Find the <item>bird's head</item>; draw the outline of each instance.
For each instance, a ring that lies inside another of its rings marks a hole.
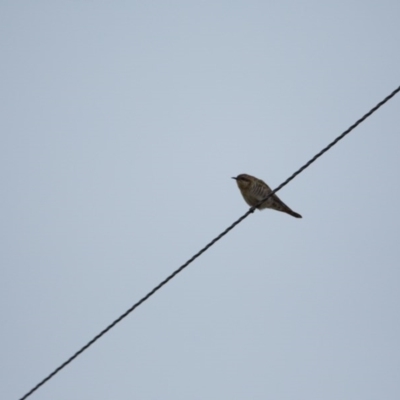
[[[250,185],[252,181],[252,177],[249,175],[245,174],[241,174],[236,177],[232,177],[232,179],[235,179],[239,188],[241,189],[245,189],[246,188]]]

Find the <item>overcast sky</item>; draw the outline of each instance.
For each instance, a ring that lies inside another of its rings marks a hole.
[[[0,351],[0,399],[18,399],[240,216],[249,210],[231,177],[244,172],[257,176],[274,188],[400,84],[400,1],[140,1],[5,1],[0,2],[1,90],[0,149],[1,214],[0,291],[1,332]],[[43,400],[97,399],[184,400],[250,399],[309,400],[400,399],[400,209],[400,94],[278,193],[281,199],[304,217],[300,220],[272,210],[254,213],[117,326],[30,397]]]

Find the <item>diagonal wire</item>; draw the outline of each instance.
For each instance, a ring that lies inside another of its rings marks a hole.
[[[376,111],[393,97],[400,91],[400,86],[391,93],[351,126],[328,145],[324,148],[282,183],[267,196],[254,206],[222,232],[165,279],[155,287],[147,294],[120,316],[98,334],[79,350],[41,381],[22,397],[18,400],[23,400],[27,398],[69,364],[117,324],[148,299],[190,264],[246,218],[255,211],[256,207],[261,204],[285,186],[341,140]]]

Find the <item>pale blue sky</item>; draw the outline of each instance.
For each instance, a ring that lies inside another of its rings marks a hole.
[[[399,1],[279,2],[251,1],[151,1],[39,1],[1,1],[0,8],[1,83],[0,156],[1,253],[0,308],[2,323],[0,347],[0,399],[18,399],[248,209],[231,177],[243,172],[255,175],[275,187],[400,84],[400,5]],[[396,399],[400,397],[399,244],[400,100],[398,95],[278,194],[303,220],[270,210],[254,213],[141,307],[30,397],[34,399],[238,400],[243,399],[315,400]]]

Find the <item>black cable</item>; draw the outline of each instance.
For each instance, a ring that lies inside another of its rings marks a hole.
[[[123,319],[160,289],[185,268],[224,236],[237,225],[255,211],[256,207],[265,201],[285,186],[298,175],[307,168],[320,157],[348,134],[400,91],[400,86],[380,102],[333,141],[288,178],[268,195],[265,199],[261,200],[258,204],[250,208],[246,213],[233,223],[192,257],[154,288],[146,295],[103,330],[67,360],[58,367],[23,396],[18,400],[24,400],[54,376],[61,370],[70,363],[94,343]]]

